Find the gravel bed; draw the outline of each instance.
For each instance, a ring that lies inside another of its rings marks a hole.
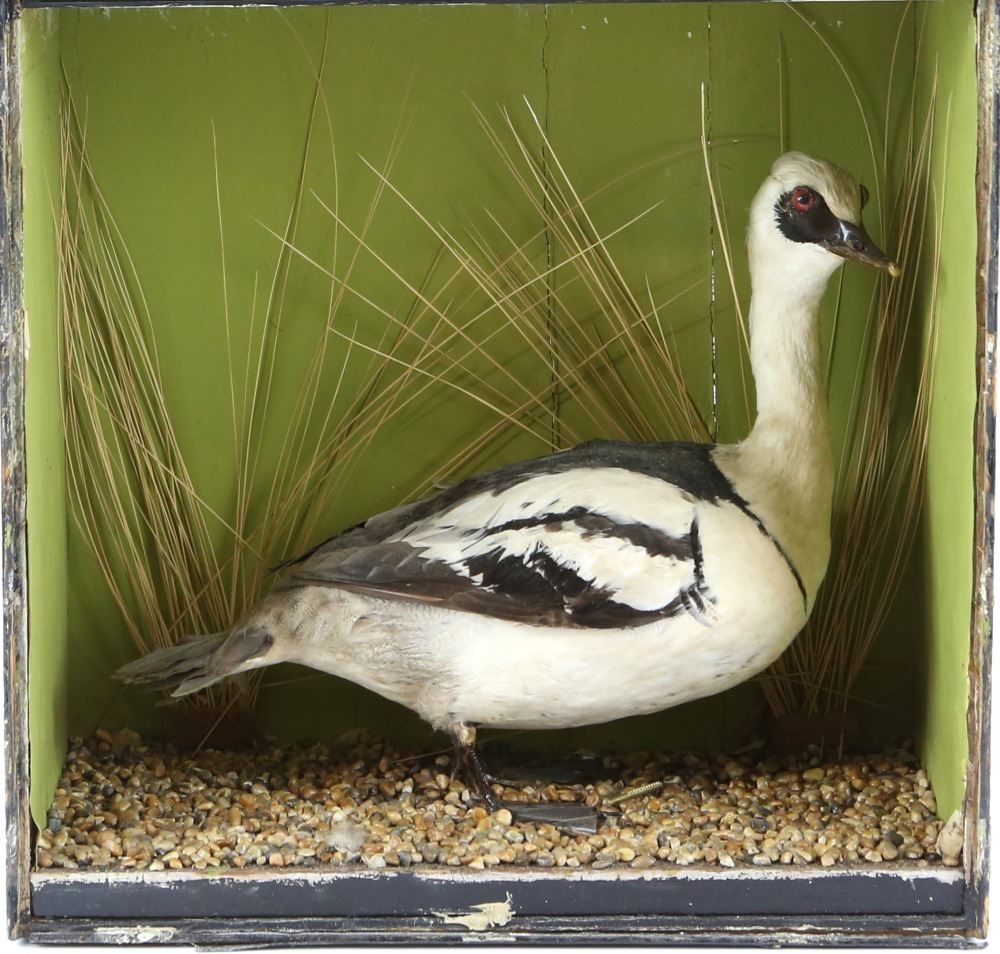
[[[800,757],[769,756],[757,751],[715,756],[643,752],[594,760],[605,779],[585,784],[529,784],[506,790],[504,799],[613,805],[615,811],[594,835],[569,834],[548,824],[516,823],[506,807],[490,815],[452,775],[451,755],[405,757],[368,731],[352,731],[332,745],[305,743],[284,747],[266,738],[252,751],[180,751],[124,731],[71,742],[64,773],[35,848],[39,868],[131,870],[365,867],[375,869],[425,865],[466,866],[477,869],[505,866],[654,869],[675,866],[960,864],[958,856],[940,848],[941,824],[926,774],[907,747],[864,757],[832,760],[812,749]]]

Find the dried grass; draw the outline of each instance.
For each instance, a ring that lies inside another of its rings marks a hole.
[[[402,337],[387,325],[377,357],[344,348],[336,325],[347,285],[331,281],[326,313],[316,317],[314,341],[289,420],[275,421],[270,410],[284,342],[281,331],[292,256],[283,253],[266,288],[255,286],[245,345],[231,331],[221,181],[215,171],[225,342],[217,365],[227,369],[234,462],[232,508],[223,514],[210,506],[195,484],[173,423],[156,346],[155,319],[142,292],[142,282],[100,188],[86,147],[86,125],[67,91],[63,118],[60,195],[57,213],[64,360],[64,400],[68,483],[72,514],[139,652],[175,643],[188,634],[225,631],[269,586],[269,567],[315,543],[317,528],[372,438],[399,409],[395,399],[407,392],[411,368],[395,359]],[[295,245],[316,129],[331,126],[322,89],[323,58],[316,66],[316,88],[295,198],[281,237],[286,249]],[[261,679],[259,672],[218,684],[178,704],[221,708],[254,705]],[[359,252],[339,248],[341,234],[334,229],[328,251],[333,262],[344,260],[344,280],[349,280]],[[382,196],[378,189],[358,236],[362,242]],[[353,394],[340,394],[349,370],[361,382]],[[262,463],[277,434],[281,436],[276,463]]]
[[[445,387],[481,405],[494,420],[438,469],[433,482],[413,489],[412,497],[455,479],[512,428],[529,434],[553,450],[593,436],[637,440],[676,439],[709,440],[709,429],[688,389],[683,368],[675,356],[670,326],[660,314],[704,282],[700,279],[667,300],[657,303],[647,284],[643,301],[626,280],[608,246],[617,236],[654,209],[655,205],[607,230],[597,228],[587,204],[596,194],[581,198],[529,104],[534,143],[524,136],[508,111],[502,110],[499,130],[477,109],[480,123],[540,224],[526,240],[516,240],[498,219],[488,214],[486,223],[466,221],[460,235],[434,223],[380,171],[371,166],[378,179],[424,226],[441,247],[439,290],[430,298],[359,236],[353,236],[366,251],[435,320],[428,334],[417,333],[416,322],[405,325],[358,289],[348,289],[408,337],[417,337],[419,349],[411,370],[427,379],[426,387]],[[496,355],[511,350],[495,346],[509,338],[548,374],[520,376]],[[576,425],[558,412],[570,398],[577,404]],[[324,206],[339,228],[355,235],[334,210]],[[349,337],[353,347],[371,348],[356,338]],[[540,389],[529,384],[541,376],[546,382]],[[659,160],[666,163],[682,153]]]

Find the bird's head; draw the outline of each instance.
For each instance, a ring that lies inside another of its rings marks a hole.
[[[868,198],[867,189],[845,170],[831,163],[796,152],[790,152],[778,157],[755,199],[751,210],[749,240],[752,259],[767,258],[800,275],[807,270],[824,283],[844,258],[899,276],[900,268],[873,241],[862,224],[862,209]]]

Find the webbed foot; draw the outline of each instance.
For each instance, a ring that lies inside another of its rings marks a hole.
[[[476,738],[475,728],[461,724],[453,727],[450,731],[455,750],[458,771],[476,796],[481,800],[488,811],[493,813],[505,807],[516,821],[537,824],[550,824],[561,830],[572,833],[596,834],[604,820],[616,812],[591,808],[579,802],[544,802],[532,804],[500,800],[494,790],[493,785],[512,780],[506,777],[513,773],[505,771],[502,779],[490,772],[475,744]],[[528,774],[524,780],[534,780],[534,775]]]
[[[516,822],[537,824],[550,824],[563,832],[581,834],[597,834],[600,827],[608,818],[619,813],[589,807],[579,802],[547,802],[528,804],[517,802],[504,801],[501,806],[510,811]]]

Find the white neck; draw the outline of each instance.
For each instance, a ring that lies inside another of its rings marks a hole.
[[[749,318],[752,368],[756,385],[757,418],[747,442],[777,451],[784,447],[790,451],[803,444],[811,448],[828,447],[827,403],[819,350],[818,319],[819,303],[828,280],[828,274],[803,276],[802,269],[789,268],[785,262],[752,262],[752,298]]]
[[[829,554],[829,533],[833,478],[827,406],[819,346],[817,314],[824,288],[840,260],[816,247],[802,246],[790,248],[788,241],[774,234],[773,225],[760,241],[751,227],[749,248],[753,291],[750,313],[751,362],[757,389],[757,419],[748,437],[723,458],[726,469],[741,494],[795,564],[811,602],[824,575]]]

